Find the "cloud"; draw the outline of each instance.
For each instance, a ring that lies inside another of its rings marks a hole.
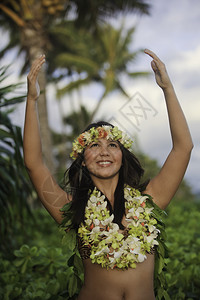
[[[200,41],[196,48],[195,48],[185,51],[184,49],[171,59],[171,67],[175,70],[180,73],[185,72],[183,73],[187,74],[187,72],[199,72],[200,75]]]

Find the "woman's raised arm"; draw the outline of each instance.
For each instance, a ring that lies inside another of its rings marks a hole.
[[[191,137],[187,123],[184,115],[175,93],[173,86],[168,75],[164,64],[153,52],[149,50],[145,50],[145,53],[152,57],[153,59],[151,63],[152,68],[155,74],[156,81],[163,91],[166,103],[168,115],[171,134],[172,140],[172,149],[158,175],[149,182],[146,192],[153,196],[155,202],[163,209],[167,206],[177,190],[179,185],[181,182],[185,173],[190,157],[191,152],[193,145]]]
[[[63,206],[69,199],[68,195],[58,186],[49,170],[45,165],[43,161],[42,154],[42,147],[41,143],[39,125],[37,107],[37,102],[40,94],[40,90],[39,85],[37,80],[38,74],[41,68],[45,61],[45,57],[46,56],[42,55],[34,61],[32,65],[29,73],[27,77],[28,85],[28,90],[26,108],[25,122],[24,127],[24,137],[23,141],[24,157],[25,164],[32,182],[43,204],[55,220],[60,224],[62,217],[60,210]]]

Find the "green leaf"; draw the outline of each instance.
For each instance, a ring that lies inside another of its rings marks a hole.
[[[165,256],[165,249],[162,241],[160,239],[159,242],[159,247],[157,247],[157,249],[158,253],[162,256],[163,259]]]
[[[78,272],[79,274],[83,273],[84,269],[83,268],[83,263],[81,257],[80,259],[80,255],[77,255],[75,252],[74,259],[74,267]]]
[[[75,274],[74,273],[70,276],[68,284],[68,288],[69,296],[71,297],[76,294],[77,286],[77,278]]]
[[[56,295],[58,294],[60,287],[59,282],[57,280],[53,279],[54,280],[51,280],[48,282],[46,290],[49,294],[57,296]]]
[[[33,246],[30,250],[30,254],[31,256],[35,256],[37,254],[38,250],[39,249],[35,246]]]
[[[25,261],[23,257],[22,259],[17,259],[14,261],[14,265],[17,267],[20,267],[24,262]]]
[[[29,261],[27,260],[25,260],[21,268],[21,273],[24,274],[26,272],[28,264]]]
[[[65,237],[63,237],[63,240],[66,246],[69,250],[74,251],[77,245],[77,237],[76,230],[72,229],[71,230],[67,232]]]

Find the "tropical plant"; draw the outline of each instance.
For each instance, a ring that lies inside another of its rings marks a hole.
[[[17,246],[17,241],[16,234],[23,229],[23,223],[27,215],[31,215],[31,213],[27,199],[34,193],[31,185],[23,162],[22,149],[22,141],[21,128],[12,124],[9,115],[13,110],[13,105],[19,103],[25,99],[24,95],[16,96],[18,88],[21,87],[21,84],[12,84],[6,85],[5,81],[7,78],[7,73],[8,67],[2,67],[0,70],[0,82],[2,87],[0,89],[0,105],[1,109],[0,116],[1,123],[0,132],[1,143],[0,144],[0,219],[0,234],[1,238],[0,249],[8,253],[12,252],[12,249]]]
[[[53,1],[35,1],[30,0],[26,1],[15,1],[4,0],[0,5],[1,26],[9,29],[10,35],[10,41],[6,47],[2,51],[2,55],[9,49],[19,45],[19,53],[25,50],[26,58],[23,69],[27,68],[28,63],[32,63],[37,56],[47,51],[49,47],[49,43],[45,33],[45,28],[53,15],[53,18],[57,13],[63,10],[64,1],[62,0],[56,1],[56,5]],[[39,103],[39,114],[41,125],[41,134],[43,141],[43,151],[48,167],[52,170],[54,169],[53,164],[52,152],[48,150],[52,148],[50,132],[48,126],[48,118],[47,114],[45,90],[46,84],[46,78],[45,69],[43,68],[40,73],[39,80],[40,87],[43,92],[41,95]]]
[[[199,221],[200,215],[200,205],[199,198],[195,203],[194,199],[194,195],[188,199],[187,195],[190,193],[190,188],[189,190],[185,187],[186,194],[182,193],[182,197],[181,201],[176,201],[176,197],[171,203],[167,209],[168,215],[166,222],[167,244],[169,251],[169,257],[167,260],[167,270],[166,277],[168,284],[168,291],[171,299],[175,300],[194,299],[199,299],[200,295],[200,259],[199,255],[200,249],[200,225]]]

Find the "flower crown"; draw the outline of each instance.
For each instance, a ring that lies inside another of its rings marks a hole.
[[[104,126],[96,127],[98,128],[93,127],[79,135],[79,137],[73,142],[72,149],[72,153],[69,155],[74,159],[78,158],[78,154],[82,153],[84,148],[91,143],[96,141],[101,138],[106,138],[107,140],[111,140],[120,142],[125,148],[129,149],[131,146],[133,142],[125,133],[120,130],[119,130],[117,126],[113,127],[106,125],[102,125]]]

